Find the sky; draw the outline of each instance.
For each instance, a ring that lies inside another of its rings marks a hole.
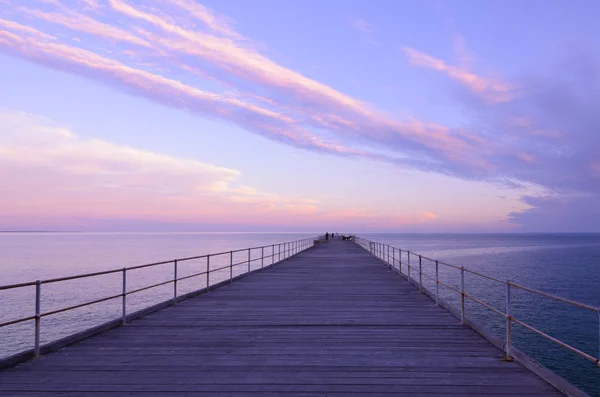
[[[358,232],[600,232],[600,86],[599,1],[591,1],[327,0],[139,0],[0,0],[0,230],[163,231],[321,231]]]

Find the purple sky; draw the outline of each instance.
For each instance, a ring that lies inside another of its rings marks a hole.
[[[596,1],[406,1],[226,0],[199,2],[191,0],[0,0],[0,229],[101,230],[322,230],[428,232],[600,232],[600,120],[595,109],[600,100],[598,47],[600,4]]]

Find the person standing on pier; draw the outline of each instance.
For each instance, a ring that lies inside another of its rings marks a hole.
[[[329,234],[327,231],[325,235],[326,241],[330,240],[329,239]]]

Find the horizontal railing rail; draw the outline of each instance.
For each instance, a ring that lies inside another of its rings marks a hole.
[[[459,312],[461,324],[465,324],[465,300],[468,299],[488,309],[492,312],[504,318],[506,333],[504,340],[504,351],[506,360],[512,360],[511,350],[512,346],[512,325],[517,324],[555,344],[572,352],[600,366],[600,347],[597,358],[592,355],[542,331],[521,319],[517,318],[511,310],[511,291],[516,288],[539,296],[557,301],[576,307],[597,313],[599,322],[599,329],[598,333],[600,341],[600,308],[515,283],[508,280],[503,280],[468,269],[464,267],[450,264],[382,243],[362,238],[356,237],[356,242],[364,249],[377,258],[407,277],[408,282],[414,282],[422,293],[424,289],[423,277],[430,279],[435,283],[435,290],[431,293],[438,306],[441,300],[439,287],[442,286],[458,294],[460,298],[460,305]],[[465,291],[465,274],[471,274],[504,285],[505,289],[505,304],[504,311],[498,309],[480,299]],[[460,288],[440,279],[440,265],[449,268],[460,271]],[[434,265],[435,277],[423,273],[423,265],[425,261]],[[418,280],[411,277],[411,271],[418,273]],[[406,266],[406,273],[403,273],[403,266]],[[403,262],[403,252],[406,258]]]
[[[234,281],[233,268],[243,265],[247,265],[245,272],[237,275],[239,277],[252,271],[252,263],[260,261],[260,269],[274,265],[313,246],[318,236],[299,240],[249,248],[239,249],[210,254],[176,259],[122,268],[28,282],[5,285],[0,285],[0,291],[4,291],[35,286],[35,314],[6,321],[0,323],[0,328],[34,320],[34,326],[33,357],[38,357],[40,353],[41,319],[50,316],[115,299],[121,298],[122,311],[120,319],[122,325],[127,324],[127,297],[133,294],[173,283],[173,304],[177,303],[178,296],[177,283],[184,280],[202,276],[206,276],[205,285],[196,291],[211,290],[210,274],[229,269],[229,282]],[[79,279],[96,277],[115,273],[121,273],[122,283],[121,293],[112,295],[65,307],[44,312],[41,311],[42,289],[43,285]],[[168,280],[128,291],[128,272],[153,267],[169,264],[173,266],[170,271],[174,276]],[[178,264],[187,261],[205,259],[205,270],[178,278]],[[225,255],[229,256],[227,266],[211,267],[211,258],[219,257]],[[242,252],[247,252],[247,256],[244,260],[234,263],[234,255]],[[265,259],[270,263],[265,266]]]

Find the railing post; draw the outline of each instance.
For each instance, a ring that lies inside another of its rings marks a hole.
[[[278,244],[278,262],[282,261],[281,260],[281,244],[282,243]]]
[[[388,243],[387,248],[387,263],[390,264],[390,255],[389,250],[390,252],[390,247]]]
[[[233,251],[230,251],[230,282],[232,282],[233,276]]]
[[[402,273],[402,249],[399,249],[399,271],[401,275]]]
[[[261,247],[261,270],[264,266],[264,247],[265,246]]]
[[[122,272],[122,317],[121,324],[124,325],[126,324],[126,313],[127,315],[126,306],[127,288],[126,277],[126,273],[127,269],[123,267]]]
[[[406,251],[407,253],[407,280],[410,284],[411,280],[411,274],[410,257],[410,251]]]
[[[423,293],[422,292],[422,257],[423,256],[419,255],[419,292]]]
[[[41,316],[41,281],[37,279],[36,284],[35,311],[35,323],[34,346],[34,357],[36,358],[40,356],[40,338]]]
[[[395,254],[396,248],[394,247],[392,251],[392,266],[395,270],[395,261],[396,263]]]
[[[465,269],[463,265],[461,268],[461,325],[465,325]]]
[[[178,261],[176,258],[174,261],[174,280],[173,278],[174,285],[174,289],[173,304],[176,304],[177,302],[177,273]]]
[[[506,355],[505,359],[508,361],[512,361],[511,352],[512,324],[512,318],[510,313],[511,299],[511,294],[510,281],[507,281],[506,284],[506,346],[505,351]]]
[[[437,259],[435,262],[436,281],[436,306],[439,305],[439,264]]]
[[[248,274],[251,270],[251,250],[249,247],[248,252]]]
[[[210,284],[209,278],[210,270],[210,255],[207,255],[206,270],[206,289],[207,293],[210,289],[209,290]]]

